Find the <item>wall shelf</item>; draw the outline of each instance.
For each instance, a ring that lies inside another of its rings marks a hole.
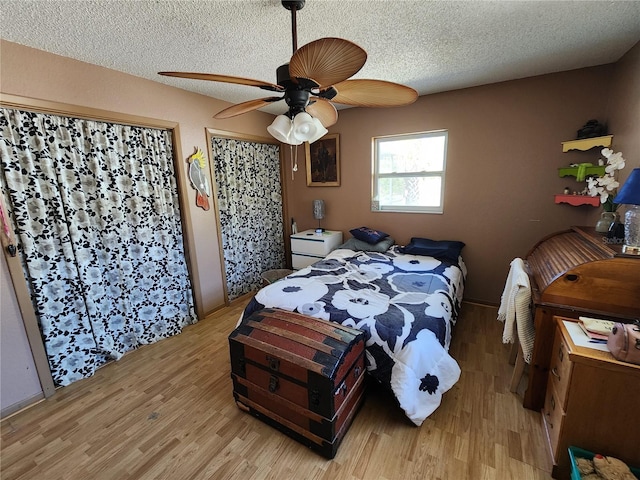
[[[586,205],[590,205],[596,207],[601,205],[600,197],[594,197],[585,195],[558,194],[554,196],[556,204],[565,203],[575,206]]]
[[[562,143],[563,152],[567,152],[571,150],[575,150],[586,151],[597,146],[603,147],[607,147],[611,146],[612,142],[613,135],[608,135],[606,136],[596,137],[584,139],[568,141]]]
[[[593,165],[584,167],[584,177],[592,175],[597,176],[604,176],[605,172],[605,166]],[[559,177],[563,177],[568,176],[578,177],[578,173],[581,168],[577,166],[575,167],[568,167],[558,168],[558,173]]]

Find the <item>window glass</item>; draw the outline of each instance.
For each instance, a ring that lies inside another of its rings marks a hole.
[[[443,213],[444,180],[446,157],[447,131],[438,131],[385,137],[374,137],[372,211],[393,211],[439,213]]]

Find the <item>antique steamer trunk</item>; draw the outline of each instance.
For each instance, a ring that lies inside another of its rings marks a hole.
[[[246,318],[229,336],[234,397],[239,407],[328,458],[334,457],[341,442],[364,398],[364,332],[338,324],[276,309],[263,309]]]

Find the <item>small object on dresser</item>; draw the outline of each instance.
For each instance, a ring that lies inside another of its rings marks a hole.
[[[607,234],[607,237],[610,243],[619,244],[624,243],[625,235],[625,227],[623,223],[621,223],[616,219],[611,225]]]
[[[631,173],[613,201],[616,204],[623,204],[627,205],[627,210],[625,214],[624,229],[625,227],[625,238],[622,253],[633,255],[640,255],[640,168],[635,168]]]
[[[321,221],[325,215],[325,204],[323,200],[317,199],[319,200],[313,200],[313,212],[314,218],[318,220],[318,228],[315,230],[316,234],[321,234],[325,230],[321,226]]]
[[[588,332],[605,336],[605,339],[609,335],[615,325],[615,322],[607,320],[600,319],[583,316],[579,316],[579,323],[582,328]]]
[[[569,187],[565,187],[563,191],[564,194],[566,195],[571,194],[571,191]]]
[[[640,364],[640,321],[636,320],[633,324],[616,323],[608,337],[607,345],[612,355],[618,360],[629,363]]]

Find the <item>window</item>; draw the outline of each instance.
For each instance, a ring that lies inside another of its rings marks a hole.
[[[373,137],[373,170],[372,211],[416,212],[421,213],[443,213],[444,182],[447,142],[447,130],[380,137]]]

